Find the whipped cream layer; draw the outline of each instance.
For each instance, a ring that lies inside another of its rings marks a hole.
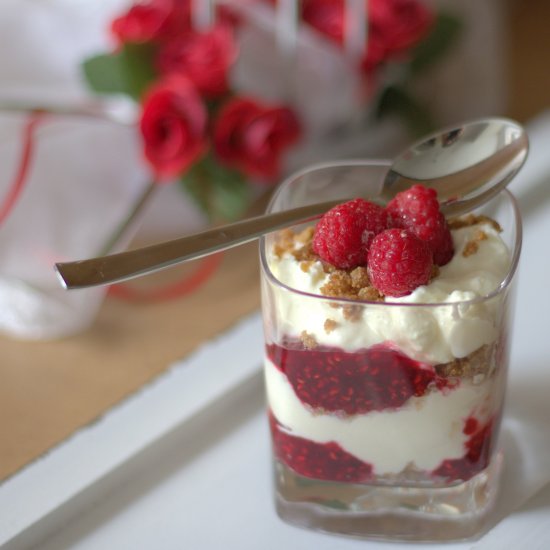
[[[352,320],[346,319],[344,309],[330,306],[336,299],[320,299],[304,296],[275,287],[274,304],[282,333],[298,338],[304,331],[315,338],[319,344],[338,347],[348,352],[388,341],[392,342],[413,359],[433,364],[444,363],[466,356],[483,345],[493,342],[497,336],[496,314],[499,297],[472,304],[462,302],[488,295],[498,287],[505,277],[510,267],[510,252],[497,231],[488,222],[458,229],[452,231],[455,253],[451,261],[440,269],[440,274],[427,285],[420,286],[410,295],[399,298],[389,298],[394,305],[384,303],[363,305],[360,315]],[[329,280],[320,262],[315,262],[306,273],[298,261],[287,252],[280,258],[272,254],[268,258],[269,266],[274,276],[289,287],[312,294],[320,294],[320,288]],[[478,241],[478,251],[468,256],[462,254],[465,247],[481,228],[486,234],[486,240]],[[324,325],[327,318],[336,321],[335,329],[327,332]],[[441,304],[424,307],[413,304]]]
[[[265,372],[268,403],[276,419],[292,435],[320,443],[336,442],[346,451],[359,459],[372,465],[374,475],[398,474],[412,464],[418,469],[432,471],[440,465],[443,460],[463,457],[468,436],[463,433],[465,418],[472,416],[482,423],[486,422],[494,409],[494,383],[488,380],[478,386],[465,381],[457,388],[447,393],[438,391],[419,397],[413,397],[403,406],[396,410],[377,411],[345,418],[329,414],[315,414],[300,401],[286,377],[270,360],[265,360]]]

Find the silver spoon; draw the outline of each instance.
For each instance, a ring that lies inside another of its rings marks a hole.
[[[514,121],[501,118],[486,118],[465,123],[442,130],[418,141],[390,162],[346,161],[339,166],[353,165],[355,169],[365,167],[365,179],[374,165],[383,170],[383,183],[377,196],[368,198],[384,204],[401,191],[418,182],[436,189],[445,216],[454,216],[471,210],[490,199],[508,184],[524,163],[528,150],[528,140],[524,129]],[[267,233],[298,223],[316,219],[342,200],[319,203],[251,218],[196,234],[143,248],[91,259],[56,264],[55,267],[64,288],[71,289],[114,283],[143,275],[251,241]]]

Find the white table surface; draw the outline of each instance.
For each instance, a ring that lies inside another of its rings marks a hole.
[[[213,549],[224,548],[255,549],[336,549],[371,548],[392,549],[422,546],[366,542],[312,532],[287,525],[277,519],[272,502],[269,440],[263,401],[260,322],[257,314],[161,377],[154,385],[122,404],[97,425],[89,428],[0,486],[0,543],[4,549],[38,548],[42,550],[75,549]],[[478,542],[444,545],[448,548],[500,549],[527,546],[532,550],[550,548],[550,371],[548,364],[550,308],[550,112],[531,126],[532,152],[524,171],[510,186],[519,200],[524,218],[524,245],[521,263],[512,352],[509,391],[502,431],[502,445],[507,459],[497,511],[498,524]],[[206,400],[199,400],[200,388],[211,387]],[[144,430],[128,433],[125,427],[141,424]],[[182,396],[179,389],[187,388],[188,393]]]

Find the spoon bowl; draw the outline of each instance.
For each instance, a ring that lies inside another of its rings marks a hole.
[[[342,167],[349,167],[350,177],[377,178],[380,182],[378,196],[364,197],[384,205],[399,192],[417,183],[437,189],[442,211],[447,216],[462,214],[482,204],[494,196],[509,183],[524,163],[528,153],[528,140],[524,129],[514,121],[502,118],[486,118],[447,128],[419,140],[396,157],[394,161],[347,161],[311,168],[292,177],[296,178],[313,172],[316,168],[339,167],[338,174],[342,178]],[[114,283],[143,275],[248,242],[272,231],[318,218],[330,208],[344,200],[312,204],[252,218],[167,242],[117,254],[73,262],[57,263],[55,267],[62,284],[67,290]],[[330,185],[330,178],[322,183]]]
[[[445,216],[458,215],[471,210],[489,200],[501,191],[513,178],[526,160],[529,146],[527,135],[522,126],[511,120],[503,118],[487,118],[464,123],[460,125],[446,128],[423,138],[412,145],[395,158],[384,183],[380,198],[386,203],[398,193],[421,181],[425,186],[436,188]]]

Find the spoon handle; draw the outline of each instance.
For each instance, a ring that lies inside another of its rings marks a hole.
[[[306,206],[251,218],[224,226],[170,241],[112,255],[71,262],[55,264],[55,268],[63,286],[67,289],[76,289],[119,282],[157,271],[188,260],[192,260],[254,240],[271,231],[275,231],[293,224],[310,221],[318,218],[329,209],[343,201],[341,199]]]

